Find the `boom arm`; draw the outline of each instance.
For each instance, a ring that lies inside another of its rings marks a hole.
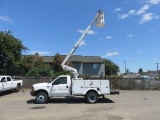
[[[86,29],[82,35],[79,39],[75,44],[74,46],[64,60],[61,65],[63,69],[63,70],[70,71],[73,75],[74,78],[77,78],[78,76],[77,69],[73,68],[69,66],[65,65],[69,59],[73,54],[78,47],[82,41],[83,39],[87,34],[91,28],[94,22],[97,20],[97,26],[99,27],[103,27],[104,23],[104,15],[102,11],[100,10],[99,10],[96,16],[90,24]]]

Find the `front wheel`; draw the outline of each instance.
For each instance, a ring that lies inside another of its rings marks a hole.
[[[97,93],[93,92],[89,92],[86,96],[86,98],[87,102],[92,103],[96,103],[98,101],[98,97]]]
[[[39,104],[43,104],[47,102],[48,98],[46,94],[47,93],[41,92],[39,92],[36,96],[36,102]]]

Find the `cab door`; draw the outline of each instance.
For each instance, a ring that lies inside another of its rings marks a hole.
[[[3,90],[9,90],[6,77],[2,77],[1,81],[3,88]]]
[[[11,77],[6,77],[7,82],[6,80],[7,84],[7,89],[12,89],[12,84]]]
[[[70,94],[70,90],[69,85],[67,79],[67,77],[60,77],[56,79],[52,84],[51,92],[51,96],[69,96]]]

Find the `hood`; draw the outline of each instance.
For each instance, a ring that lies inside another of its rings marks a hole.
[[[48,83],[36,83],[38,84],[34,84],[33,87],[43,87],[50,86],[50,84]]]

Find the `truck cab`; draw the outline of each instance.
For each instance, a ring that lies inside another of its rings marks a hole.
[[[9,90],[12,88],[12,84],[11,77],[9,76],[1,76],[0,79],[0,91],[4,91]]]
[[[71,94],[71,79],[69,75],[64,75],[60,76],[53,81],[52,84],[50,95],[51,96],[70,96]]]
[[[68,75],[62,75],[60,76],[55,79],[50,83],[42,83],[34,84],[32,87],[31,95],[34,96],[38,93],[36,92],[42,91],[46,91],[49,97],[50,96],[66,96],[70,95],[70,87],[71,83],[70,76]]]
[[[32,87],[31,95],[34,96],[38,95],[36,94],[40,92],[44,92],[46,93],[48,97],[63,96],[70,96],[71,94],[70,89],[71,91],[71,79],[69,75],[62,75],[60,76],[55,79],[50,83],[42,83],[34,84]]]

